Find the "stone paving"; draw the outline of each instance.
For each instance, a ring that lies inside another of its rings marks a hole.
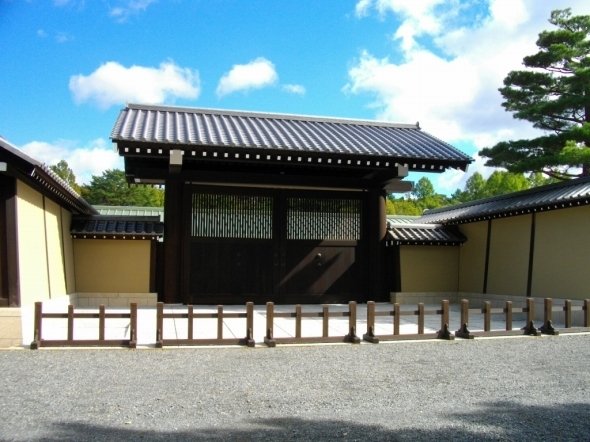
[[[138,347],[154,347],[156,342],[156,308],[138,308]],[[67,319],[45,318],[43,322],[43,339],[67,339]],[[74,319],[74,339],[98,339],[98,319]],[[164,339],[186,339],[188,335],[188,319],[164,319]],[[129,319],[106,319],[105,339],[129,339]],[[210,339],[217,337],[217,318],[203,319],[194,319],[193,338]],[[223,338],[242,338],[246,336],[246,320],[239,318],[223,318]],[[254,308],[254,324],[253,337],[258,345],[262,344],[266,333],[266,306],[257,304]],[[274,327],[274,338],[295,337],[295,318],[275,318]],[[322,336],[322,318],[302,318],[302,337]],[[349,330],[349,317],[332,317],[329,321],[329,336],[345,336]],[[33,310],[23,309],[23,345],[28,346],[33,337]],[[375,335],[393,335],[393,318],[389,316],[377,316],[375,322]],[[400,334],[409,335],[418,333],[417,316],[401,316],[400,325]],[[366,320],[367,308],[365,304],[359,304],[357,308],[357,319],[356,326],[357,334],[360,338],[367,330]],[[427,315],[424,322],[424,333],[436,333],[441,327],[441,315]],[[452,332],[460,328],[459,305],[451,305],[449,328]],[[483,314],[470,314],[469,327],[471,332],[483,331]],[[504,314],[496,314],[492,316],[491,326],[492,330],[505,330]],[[526,317],[524,313],[513,313],[513,329],[517,330],[525,325]],[[194,306],[194,313],[216,313],[217,306]],[[55,312],[66,313],[67,307],[58,305],[44,306],[44,312]],[[224,313],[245,312],[245,306],[233,305],[224,307]],[[348,304],[331,304],[329,312],[344,312],[348,310]],[[295,305],[277,305],[274,312],[295,312]],[[302,312],[321,312],[321,305],[302,305]],[[165,312],[186,311],[185,305],[166,306]],[[376,303],[376,311],[391,310],[393,305],[386,303]],[[97,312],[95,308],[77,308],[75,312]],[[425,311],[440,309],[440,305],[425,305]],[[556,328],[563,328],[563,322],[557,318],[553,323]],[[416,306],[402,305],[402,311],[416,310]],[[120,308],[108,308],[106,312],[129,312]],[[539,327],[542,323],[538,321],[534,324]]]

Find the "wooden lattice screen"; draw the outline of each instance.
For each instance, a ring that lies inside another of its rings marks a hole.
[[[338,241],[359,240],[361,235],[361,201],[353,199],[329,199],[307,198],[287,198],[287,239],[302,240],[333,240]]]
[[[194,193],[192,201],[192,226],[191,233],[192,237],[213,238],[235,238],[272,239],[273,213],[273,198],[269,196],[205,193]]]

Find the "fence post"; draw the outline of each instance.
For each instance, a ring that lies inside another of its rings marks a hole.
[[[193,305],[187,305],[187,322],[188,320],[187,327],[187,338],[192,341],[194,334],[194,309]]]
[[[491,329],[491,302],[489,301],[484,301],[483,303],[482,312],[484,315],[484,332],[489,332]]]
[[[246,337],[239,344],[245,345],[249,347],[255,347],[255,342],[253,338],[253,320],[254,302],[246,302]]]
[[[273,337],[274,323],[274,306],[273,302],[266,302],[266,335],[264,339],[265,344],[270,347],[276,347],[276,342]]]
[[[418,334],[420,335],[424,334],[424,303],[419,303],[418,306],[418,312],[417,310],[418,316]]]
[[[34,335],[33,340],[30,345],[30,349],[37,349],[41,346],[42,334],[42,302],[35,302],[34,315]]]
[[[360,338],[356,334],[356,320],[357,316],[356,312],[357,304],[355,301],[349,301],[349,334],[345,336],[345,341],[356,344],[360,343]]]
[[[295,337],[297,338],[301,338],[301,313],[302,313],[300,304],[297,304],[295,307],[296,318],[295,327]]]
[[[68,346],[69,344],[70,346],[73,341],[74,337],[74,307],[71,303],[69,306],[68,304],[67,321],[67,336]]]
[[[367,332],[363,336],[363,340],[373,343],[379,343],[379,339],[375,335],[374,331],[375,323],[375,301],[367,301]]]
[[[449,328],[449,300],[441,300],[441,307],[442,310],[441,315],[441,329],[437,332],[437,339],[454,340],[454,336],[450,333]]]
[[[137,303],[130,303],[130,337],[129,348],[135,349],[137,345]]]
[[[505,326],[506,331],[511,331],[512,329],[512,325],[513,321],[512,317],[513,311],[512,305],[512,301],[506,301],[505,306],[504,313],[505,311],[505,316],[506,328]]]
[[[552,298],[544,298],[544,321],[543,325],[539,329],[539,331],[544,334],[554,335],[558,335],[560,333],[552,326]]]
[[[572,321],[571,304],[571,300],[565,300],[563,309],[564,313],[564,326],[566,329],[572,327]]]
[[[461,312],[460,328],[455,332],[455,336],[460,338],[467,339],[475,339],[468,329],[469,302],[467,299],[462,299],[460,308]]]
[[[327,304],[323,304],[322,307],[322,336],[324,337],[328,337],[329,335],[329,307]]]
[[[217,309],[217,339],[222,339],[223,337],[223,306],[218,304]]]
[[[156,348],[163,348],[163,324],[164,306],[164,302],[158,302],[157,305],[156,331]]]
[[[102,305],[99,305],[99,341],[104,341],[105,337],[105,308],[104,304],[100,304]]]
[[[394,312],[393,310],[394,318],[394,335],[399,335],[400,333],[401,312],[401,308],[399,303],[395,303],[394,306]]]
[[[541,334],[534,326],[533,319],[534,321],[534,300],[529,297],[526,300],[526,306],[524,310],[527,314],[527,324],[522,329],[525,335],[538,336]]]

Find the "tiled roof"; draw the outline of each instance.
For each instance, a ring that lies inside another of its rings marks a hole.
[[[71,234],[73,238],[84,239],[155,239],[163,236],[164,230],[164,224],[160,222],[158,217],[126,217],[104,216],[96,216],[89,218],[73,218],[71,228]]]
[[[393,225],[400,224],[414,224],[419,223],[418,219],[419,221],[420,216],[406,215],[387,215],[387,221],[388,223]]]
[[[25,179],[39,190],[50,193],[59,202],[66,207],[78,213],[90,215],[97,213],[84,199],[46,165],[32,158],[10,143],[6,140],[0,137],[0,162],[6,162],[8,165],[8,173],[15,174]]]
[[[387,241],[395,243],[397,245],[433,245],[454,246],[459,245],[466,241],[465,236],[460,233],[458,229],[453,226],[445,226],[434,224],[410,224],[408,223],[394,224],[389,223],[388,228]]]
[[[228,158],[249,152],[329,155],[323,164],[328,163],[328,158],[355,157],[371,158],[382,163],[405,165],[411,170],[441,172],[450,167],[465,169],[472,159],[450,145],[421,130],[418,125],[404,125],[362,120],[350,120],[289,115],[157,106],[129,105],[121,111],[111,134],[112,141],[117,142],[120,154],[162,154],[162,150],[179,149],[193,157],[208,154],[197,149],[201,147],[211,147],[222,148],[233,153]],[[146,146],[149,152],[142,152],[140,145]],[[303,162],[312,160],[304,157]]]
[[[429,210],[420,218],[419,222],[428,223],[457,224],[491,219],[496,218],[513,216],[542,211],[547,211],[590,204],[590,177],[585,177],[504,195],[480,200],[444,208]]]
[[[94,205],[94,208],[98,211],[100,215],[107,216],[113,216],[120,217],[118,216],[135,217],[144,217],[148,216],[153,217],[158,217],[160,221],[164,221],[164,207],[148,207],[126,206],[116,206]]]

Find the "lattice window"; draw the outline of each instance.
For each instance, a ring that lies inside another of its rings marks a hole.
[[[193,237],[218,238],[272,239],[273,198],[267,196],[228,194],[202,193],[194,193],[192,200],[192,228],[191,233]]]
[[[354,199],[321,199],[299,198],[287,198],[288,209],[287,222],[287,239],[304,240],[359,240],[361,235],[361,201]]]

